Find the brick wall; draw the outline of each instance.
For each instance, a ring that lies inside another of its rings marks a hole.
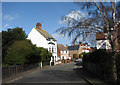
[[[71,50],[69,51],[69,55],[72,59],[73,58],[73,54],[78,54],[78,50]]]
[[[60,50],[59,50],[57,46],[57,57],[58,55],[61,59],[60,55],[61,56]]]

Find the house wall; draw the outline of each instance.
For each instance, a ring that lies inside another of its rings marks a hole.
[[[58,48],[57,46],[57,52],[58,60],[61,60],[61,54],[59,49]]]
[[[109,40],[97,40],[96,45],[98,50],[99,49],[111,49],[111,44],[110,46]]]
[[[42,47],[46,49],[51,52],[54,57],[52,58],[51,56],[51,61],[55,61],[53,62],[58,61],[57,54],[57,41],[53,41],[52,38],[50,41],[46,40],[46,38],[42,35],[41,35],[34,27],[28,35],[27,39],[32,40],[30,41],[38,47]],[[51,44],[47,44],[50,42],[52,42],[56,45]],[[51,48],[51,51],[48,49]],[[52,53],[52,49],[53,47],[53,51]]]
[[[66,51],[60,51],[61,55],[61,59],[66,59],[64,60],[69,59],[69,51],[68,50]]]
[[[78,57],[79,55],[80,54],[81,54],[83,49],[82,48],[80,45],[78,52]]]
[[[69,55],[72,59],[73,58],[73,54],[78,54],[79,56],[79,54],[78,50],[69,50]]]
[[[52,40],[52,38],[49,42],[48,40],[47,42],[48,46],[47,47],[49,48],[47,48],[49,52],[51,52],[54,57],[54,58],[50,60],[58,61],[57,52],[57,42]],[[55,44],[56,45],[50,44],[48,44],[50,42],[51,42]]]
[[[88,53],[90,51],[88,50],[82,50],[82,52]]]
[[[83,52],[87,52],[86,53],[90,52],[90,46],[88,45],[84,45],[80,46],[79,50],[79,54]]]
[[[27,39],[32,40],[30,41],[38,47],[48,48],[48,46],[46,38],[44,38],[34,27],[28,35]]]

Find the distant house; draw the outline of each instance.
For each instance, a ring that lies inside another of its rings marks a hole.
[[[60,50],[61,60],[64,59],[62,60],[71,59],[69,56],[69,52],[67,48],[65,47],[63,46],[65,45],[59,44],[57,45],[59,50]]]
[[[84,52],[88,53],[88,51],[89,53],[91,49],[89,44],[88,46],[88,43],[82,44],[82,42],[79,42],[79,44],[75,44],[72,46],[68,46],[68,48],[67,48],[69,51],[69,55],[72,59],[73,58],[73,54],[78,54],[79,57],[79,53],[80,54]]]
[[[57,45],[57,52],[58,60],[61,60],[61,53],[59,48],[58,47]]]
[[[57,47],[57,52],[58,64],[62,63],[61,62],[61,53],[59,47],[58,49],[58,44]]]
[[[100,34],[102,33],[97,33],[96,36],[96,42],[97,40],[96,45],[97,49],[105,49],[110,50],[111,48],[111,44],[110,46],[109,40],[103,35],[107,35],[107,33],[103,32],[105,33]],[[120,41],[120,20],[115,26],[116,31],[115,29],[115,35],[117,39],[116,38],[115,42],[117,46],[115,47],[117,51],[120,51],[120,43],[119,45]]]
[[[106,39],[106,37],[102,34],[106,34],[105,33],[101,34],[102,33],[97,33],[96,36],[96,45],[97,49],[111,49],[111,46],[108,39]]]
[[[81,46],[82,52],[88,53],[89,51],[90,53],[91,47],[90,49],[90,45],[87,44],[89,43],[87,43],[79,45]]]
[[[36,27],[35,29],[34,27],[28,35],[27,39],[32,40],[30,41],[38,47],[42,47],[46,49],[50,52],[52,53],[53,57],[51,55],[51,61],[49,62],[55,62],[55,65],[58,60],[57,53],[57,40],[52,37],[47,31],[41,29],[41,25],[42,24],[38,23],[37,22]]]

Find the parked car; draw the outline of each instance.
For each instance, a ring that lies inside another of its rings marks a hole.
[[[82,58],[78,58],[78,60],[77,58],[75,62],[82,62]]]
[[[76,58],[75,65],[80,65],[78,66],[82,65],[82,58],[78,58],[77,60]]]

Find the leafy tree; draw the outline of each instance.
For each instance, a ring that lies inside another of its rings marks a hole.
[[[26,37],[25,31],[22,30],[22,28],[16,27],[17,28],[9,29],[6,31],[2,31],[2,57],[3,59],[2,59],[4,63],[4,57],[5,59],[7,49],[9,49],[7,48],[15,42],[13,41],[20,40],[24,40]]]
[[[83,58],[83,54],[84,55],[88,53],[82,52],[83,53],[79,54],[79,58]]]
[[[49,61],[52,56],[52,53],[48,52],[48,50],[47,49],[43,49],[42,47],[42,52],[40,54],[41,57],[40,61],[45,62],[45,61]]]
[[[73,58],[75,59],[78,58],[78,54],[73,54]]]
[[[56,32],[60,32],[60,34],[69,35],[67,36],[73,37],[73,42],[74,44],[79,37],[83,37],[83,40],[85,40],[88,36],[92,38],[93,36],[94,38],[94,34],[98,33],[98,32],[105,36],[109,41],[111,45],[112,52],[111,65],[111,78],[114,82],[115,81],[117,80],[116,65],[116,54],[117,50],[114,48],[116,48],[116,44],[115,42],[118,37],[118,35],[117,30],[119,30],[120,30],[119,28],[117,29],[115,27],[116,23],[120,20],[120,2],[116,2],[116,0],[112,1],[107,3],[108,2],[103,2],[100,0],[98,1],[100,2],[95,2],[95,0],[92,1],[94,2],[81,2],[77,3],[83,11],[87,12],[87,16],[83,16],[80,12],[76,11],[72,12],[72,14],[75,14],[74,17],[72,17],[66,16],[61,19],[66,22],[67,25],[63,27],[59,28],[61,29],[56,30]],[[106,34],[103,33],[105,30]],[[76,16],[77,18],[77,19],[75,18]],[[79,17],[80,15],[80,19]],[[116,35],[117,33],[117,37]],[[74,37],[72,36],[76,36]]]
[[[7,53],[5,59],[5,63],[9,65],[14,65],[18,64],[22,65],[32,63],[37,63],[41,61],[45,62],[43,61],[49,61],[52,55],[52,53],[48,52],[48,50],[41,47],[39,48],[32,44],[31,41],[27,40],[19,40],[21,41],[16,41],[8,48]]]
[[[27,63],[27,59],[25,59],[34,53],[32,42],[31,44],[30,41],[26,40],[22,40],[20,41],[16,41],[8,48],[6,57],[5,58],[5,63],[10,65],[23,64],[21,65],[25,64],[26,61]]]

